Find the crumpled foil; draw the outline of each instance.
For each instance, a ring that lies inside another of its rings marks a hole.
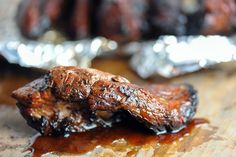
[[[15,63],[25,67],[33,67],[47,69],[60,65],[67,66],[91,67],[91,62],[95,57],[104,55],[105,54],[114,54],[117,52],[123,51],[123,55],[131,56],[130,64],[134,71],[136,71],[139,76],[143,78],[147,78],[157,74],[168,78],[196,71],[202,68],[205,68],[218,63],[236,60],[236,37],[216,36],[184,36],[180,37],[172,36],[161,36],[158,40],[138,42],[131,42],[125,45],[120,45],[116,42],[102,37],[98,37],[93,39],[85,39],[85,40],[62,42],[61,44],[57,44],[48,42],[28,41],[8,41],[0,42],[0,54],[11,63]]]
[[[63,65],[64,66],[71,66],[90,67],[92,60],[97,56],[104,53],[116,50],[118,46],[116,42],[99,37],[92,39],[87,39],[78,41],[74,41],[62,42],[61,44],[57,44],[48,42],[26,41],[8,41],[0,42],[0,53],[8,62],[18,64],[24,67],[34,67],[38,68],[49,69],[55,66]]]
[[[144,42],[140,43],[138,52],[133,55],[130,63],[131,67],[143,78],[147,78],[154,75],[158,74],[164,77],[168,78],[196,71],[210,66],[218,63],[231,61],[236,60],[236,43],[235,45],[236,37],[234,36],[230,37],[222,36],[184,36],[180,37],[172,36],[161,36],[157,41]]]

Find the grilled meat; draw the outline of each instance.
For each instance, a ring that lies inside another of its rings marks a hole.
[[[103,36],[120,42],[124,42],[143,39],[156,38],[160,35],[172,34],[173,35],[195,35],[202,34],[206,35],[213,34],[226,34],[230,33],[235,29],[236,5],[235,0],[99,0],[95,1],[83,0],[72,0],[68,1],[64,0],[22,0],[17,13],[17,20],[21,33],[28,38],[38,38],[46,31],[52,28],[62,32],[68,37],[73,40],[90,37],[99,36]]]
[[[123,42],[133,40],[137,40],[141,38],[142,32],[146,30],[147,24],[145,18],[145,14],[147,7],[147,0],[119,0],[111,1],[103,0],[101,5],[98,9],[98,18],[97,22],[99,27],[98,28],[97,32],[98,34],[116,41]]]
[[[212,34],[219,33],[221,34],[230,32],[234,28],[235,28],[236,3],[235,0],[206,0],[204,1],[206,10],[206,14],[204,18],[204,23],[202,31],[203,34]]]
[[[23,0],[20,4],[18,9],[17,16],[16,20],[22,34],[26,37],[32,39],[36,39],[40,37],[44,33],[48,30],[52,28],[63,32],[72,39],[76,39],[88,37],[89,33],[89,7],[88,0],[75,0],[71,1],[59,0]]]
[[[57,24],[57,20],[58,21],[61,14],[61,10],[63,6],[63,0],[51,0],[47,1],[37,0],[25,0],[20,3],[17,14],[16,20],[22,34],[26,37],[33,39],[35,39],[42,35],[45,31],[49,30],[52,26]]]
[[[129,83],[111,82],[103,80],[100,80],[93,84],[88,100],[91,110],[95,111],[99,110],[104,111],[110,111],[114,112],[118,110],[123,110],[127,111],[139,121],[158,134],[168,132],[174,132],[179,130],[184,127],[187,122],[191,119],[196,111],[197,99],[195,91],[190,85],[155,85],[145,88],[147,89]]]
[[[191,85],[151,85],[142,88],[136,85],[132,84],[126,79],[122,77],[103,72],[93,69],[83,69],[76,67],[55,67],[42,77],[13,92],[12,96],[17,100],[17,104],[23,117],[26,119],[29,125],[45,135],[59,135],[57,134],[67,135],[72,132],[82,132],[95,127],[110,127],[114,123],[123,121],[127,118],[132,117],[157,134],[169,132],[175,132],[181,129],[189,122],[196,112],[197,100],[196,92]]]
[[[70,29],[71,31],[69,35],[74,39],[79,39],[88,37],[90,33],[89,32],[89,24],[90,26],[89,17],[89,1],[87,0],[76,0],[75,3],[74,10],[73,8],[72,15],[70,21]]]

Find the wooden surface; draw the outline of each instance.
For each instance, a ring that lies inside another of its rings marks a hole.
[[[154,78],[145,81],[141,79],[133,72],[128,67],[127,60],[121,59],[104,60],[100,59],[93,62],[93,66],[99,69],[126,77],[133,82],[138,84],[149,83],[182,83],[184,82],[193,84],[198,91],[200,100],[196,117],[204,118],[208,119],[211,123],[202,125],[196,128],[189,134],[180,139],[169,144],[158,144],[158,142],[154,145],[144,145],[136,149],[136,153],[128,155],[135,156],[168,156],[207,157],[236,156],[236,83],[236,63],[229,63],[216,66],[212,69],[202,71],[171,79],[165,79],[158,76]],[[0,103],[5,105],[0,105],[0,156],[23,156],[30,153],[28,152],[22,152],[36,133],[35,131],[26,125],[24,120],[20,115],[14,106],[14,102],[9,96],[12,90],[41,75],[37,72],[31,72],[33,70],[17,68],[17,66],[11,66],[4,63],[0,68]],[[131,147],[127,147],[122,149],[116,149],[114,145],[98,147],[96,149],[82,156],[127,156],[127,152],[130,151]],[[49,154],[45,156],[53,156]]]

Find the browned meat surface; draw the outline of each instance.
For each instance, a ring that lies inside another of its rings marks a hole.
[[[101,6],[99,7],[98,18],[97,22],[99,27],[98,28],[98,34],[114,40],[122,42],[132,40],[136,40],[140,39],[142,31],[143,30],[145,26],[145,22],[144,18],[146,9],[147,8],[147,4],[146,0],[119,0],[109,1],[103,0]]]
[[[78,39],[85,38],[89,36],[89,29],[90,25],[89,20],[89,1],[87,0],[76,0],[74,5],[74,10],[72,12],[72,16],[70,22],[71,37],[74,39]]]
[[[204,12],[204,8],[203,1],[195,0],[188,1],[178,0],[150,0],[149,22],[153,31],[155,32],[159,35],[168,34],[181,35],[196,34],[200,34],[202,23],[203,25]]]
[[[59,31],[61,31],[72,39],[76,39],[88,37],[89,33],[89,4],[88,0],[72,0],[68,1],[64,0],[24,0],[20,3],[17,15],[16,20],[21,32],[25,37],[33,39],[37,39],[44,33],[48,30],[52,28],[56,29]]]
[[[129,83],[130,82],[126,79],[120,76],[116,76],[108,73],[103,72],[93,69],[83,69],[75,67],[57,67],[49,71],[50,80],[50,84],[52,84],[52,87],[58,97],[65,100],[75,101],[79,101],[80,100],[85,99],[89,96],[91,88],[96,81],[101,80],[105,80],[119,82],[125,82]]]
[[[21,113],[27,121],[29,125],[45,135],[59,135],[57,134],[67,135],[72,132],[82,132],[95,127],[109,127],[113,124],[124,120],[131,117],[137,120],[145,126],[158,134],[169,132],[175,132],[184,127],[192,118],[196,112],[197,100],[196,92],[191,85],[152,85],[142,88],[136,85],[132,84],[126,79],[122,77],[103,72],[93,69],[83,69],[76,67],[55,67],[42,77],[13,92],[12,96],[17,100],[17,104]]]
[[[51,0],[47,1],[37,0],[23,0],[20,4],[17,14],[16,20],[22,34],[27,37],[30,38],[37,38],[41,35],[47,30],[54,25],[58,20],[61,14],[61,10],[63,7],[63,0]]]
[[[23,35],[29,38],[38,38],[49,29],[54,29],[61,32],[67,37],[72,40],[97,36],[102,36],[121,42],[144,39],[156,38],[161,35],[171,34],[176,35],[195,35],[202,34],[206,35],[213,34],[227,34],[232,32],[236,26],[236,1],[234,0],[98,0],[94,1],[84,0],[47,0],[22,0],[17,15],[17,22]]]
[[[90,107],[93,111],[101,110],[102,111],[112,111],[123,110],[127,111],[138,120],[146,125],[156,133],[161,133],[177,131],[183,127],[193,116],[196,110],[197,100],[195,93],[191,86],[187,85],[174,85],[170,86],[166,85],[159,86],[159,85],[148,87],[146,89],[129,83],[112,82],[108,81],[100,80],[94,84],[89,96],[88,99]]]
[[[220,33],[220,34],[229,32],[231,31],[233,26],[235,27],[235,21],[236,9],[236,5],[235,0],[205,0],[206,14],[204,21],[203,30],[202,30],[204,34],[211,34]]]

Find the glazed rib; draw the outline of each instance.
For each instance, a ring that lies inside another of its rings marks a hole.
[[[45,135],[59,135],[57,134],[67,135],[72,132],[82,132],[95,127],[110,127],[114,123],[124,121],[127,117],[132,117],[157,134],[169,132],[176,132],[185,126],[192,118],[196,112],[197,100],[196,92],[192,86],[183,84],[179,85],[150,85],[142,88],[136,85],[132,84],[126,79],[122,77],[103,72],[93,69],[83,69],[76,67],[55,67],[44,76],[13,92],[12,96],[17,100],[17,104],[23,117],[26,119],[29,125]]]

